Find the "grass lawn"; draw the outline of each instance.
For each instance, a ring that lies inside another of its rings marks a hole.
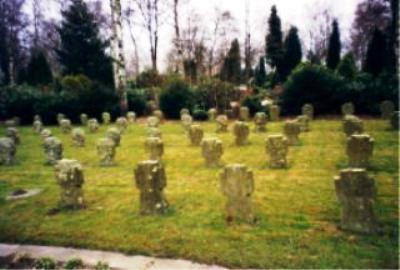
[[[87,143],[85,148],[74,148],[70,135],[61,135],[58,127],[51,127],[53,133],[64,142],[64,157],[79,160],[84,167],[85,181],[84,187],[87,209],[48,215],[49,210],[58,205],[59,189],[55,182],[53,168],[46,166],[40,137],[34,134],[30,126],[19,128],[22,142],[17,151],[18,164],[10,167],[0,167],[0,241],[79,247],[127,252],[126,253],[190,259],[204,263],[214,263],[230,267],[257,268],[398,268],[398,133],[388,129],[388,122],[374,119],[364,119],[365,131],[375,139],[374,153],[369,171],[374,177],[378,189],[376,212],[384,231],[382,235],[371,236],[351,234],[338,229],[340,211],[334,188],[333,178],[339,171],[347,166],[345,151],[345,136],[341,128],[341,120],[317,120],[311,123],[312,132],[300,134],[301,145],[289,148],[289,170],[272,170],[267,168],[264,140],[268,134],[281,133],[283,122],[269,123],[267,133],[250,135],[250,145],[239,147],[233,146],[234,138],[231,132],[216,135],[223,140],[224,148],[223,163],[244,163],[254,171],[255,185],[253,204],[259,223],[254,226],[243,224],[227,226],[224,219],[224,198],[219,189],[219,169],[206,169],[199,147],[191,147],[179,122],[167,122],[161,126],[165,148],[164,160],[167,176],[166,196],[170,204],[169,212],[162,216],[138,216],[139,193],[133,183],[133,170],[137,162],[147,159],[143,146],[146,133],[144,124],[135,124],[124,134],[116,156],[117,167],[100,167],[95,147],[96,140],[104,134],[107,127],[102,126],[97,134],[87,133]],[[14,201],[6,201],[4,196],[17,188],[39,188],[44,189],[41,194],[31,198]],[[202,123],[206,136],[215,136],[215,123]]]

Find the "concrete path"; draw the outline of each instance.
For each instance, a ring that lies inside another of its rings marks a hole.
[[[124,269],[147,270],[161,270],[196,269],[226,270],[226,268],[213,265],[208,265],[198,264],[190,261],[177,259],[162,259],[144,256],[129,256],[121,253],[89,250],[59,247],[29,245],[9,244],[0,244],[0,257],[7,257],[14,254],[28,254],[30,258],[49,257],[57,261],[64,262],[72,258],[80,258],[87,265],[92,266],[96,265],[99,261],[106,263],[112,268]]]

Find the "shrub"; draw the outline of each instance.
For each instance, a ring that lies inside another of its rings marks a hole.
[[[141,72],[137,77],[136,80],[136,87],[141,88],[145,88],[156,87],[161,86],[163,82],[163,78],[158,72],[151,69]]]
[[[52,259],[48,257],[42,257],[38,259],[37,259],[34,264],[34,268],[39,269],[54,269],[56,268],[56,264],[53,259]]]
[[[180,116],[180,110],[183,108],[191,108],[193,104],[193,94],[186,82],[179,78],[172,78],[167,84],[165,89],[161,92],[160,99],[160,107],[163,112],[169,118],[178,119]]]
[[[206,111],[202,109],[195,109],[193,112],[193,116],[194,120],[200,121],[204,121],[208,120],[208,115]]]
[[[253,116],[256,112],[260,112],[265,111],[265,107],[263,107],[261,103],[262,99],[261,96],[257,95],[252,95],[254,96],[247,96],[241,101],[241,105],[244,106],[248,107],[251,115]]]
[[[139,115],[143,115],[146,108],[146,90],[144,89],[128,89],[127,92],[128,105],[129,109],[133,111],[139,116]]]
[[[97,263],[95,267],[96,270],[109,270],[110,268],[108,264],[100,261],[98,262]]]
[[[84,264],[82,260],[78,258],[74,258],[69,260],[64,264],[64,268],[67,269],[80,269],[84,267]]]

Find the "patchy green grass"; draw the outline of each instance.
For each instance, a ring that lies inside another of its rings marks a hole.
[[[116,158],[117,167],[100,168],[94,142],[106,132],[104,125],[97,134],[87,134],[87,145],[84,149],[74,148],[70,136],[60,134],[58,128],[52,127],[53,132],[64,142],[65,157],[79,160],[84,166],[85,180],[84,191],[88,208],[84,210],[62,212],[55,215],[47,215],[48,211],[57,205],[59,189],[55,182],[53,168],[45,165],[40,138],[28,127],[21,128],[22,145],[17,150],[18,165],[0,168],[0,242],[33,243],[121,251],[126,253],[190,259],[200,262],[220,264],[228,267],[257,268],[398,268],[398,133],[388,130],[386,121],[367,119],[365,123],[366,132],[375,138],[375,146],[370,173],[374,176],[378,189],[376,212],[385,232],[378,236],[355,235],[337,230],[340,209],[334,191],[333,178],[347,163],[345,152],[345,139],[340,120],[319,120],[312,122],[312,132],[301,134],[301,145],[289,148],[289,170],[272,170],[267,168],[264,141],[267,134],[281,133],[283,123],[270,123],[266,134],[250,134],[250,146],[238,147],[233,145],[234,139],[232,133],[214,135],[215,126],[212,122],[203,123],[207,136],[218,136],[223,140],[225,152],[222,159],[224,163],[244,163],[253,169],[255,177],[254,209],[260,222],[256,226],[242,225],[227,226],[224,220],[224,198],[219,189],[218,169],[206,169],[199,148],[190,146],[179,123],[167,122],[161,126],[165,148],[164,160],[167,174],[166,196],[171,206],[169,212],[162,216],[143,217],[138,215],[138,192],[133,183],[133,170],[138,161],[146,159],[143,145],[146,133],[143,123],[133,125],[123,136]],[[34,188],[45,189],[39,196],[15,201],[4,201],[5,195],[17,188]]]

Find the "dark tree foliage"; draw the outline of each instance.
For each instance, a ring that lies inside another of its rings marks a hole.
[[[58,30],[61,40],[61,45],[57,52],[58,58],[62,68],[64,75],[70,75],[83,74],[92,79],[108,85],[113,85],[113,78],[111,58],[104,53],[108,43],[102,41],[99,37],[99,28],[93,14],[89,12],[87,5],[81,0],[72,0],[70,5],[67,10],[62,11],[63,20],[61,26]]]
[[[267,77],[265,66],[265,62],[264,57],[260,57],[259,62],[255,70],[255,72],[254,81],[255,85],[262,87],[265,84]]]
[[[277,14],[277,10],[275,4],[271,9],[271,14],[268,21],[269,29],[268,35],[266,37],[266,59],[268,64],[273,68],[277,68],[278,74],[279,72],[283,57],[283,48],[281,24],[280,18]]]
[[[302,50],[300,40],[298,34],[298,29],[295,27],[291,27],[288,34],[285,39],[284,44],[284,56],[282,66],[282,71],[281,75],[282,77],[282,81],[285,81],[287,77],[297,65],[301,62],[302,56]]]
[[[235,84],[239,84],[241,81],[241,65],[240,50],[239,43],[237,39],[234,39],[231,44],[231,46],[226,57],[225,58],[221,72],[221,79],[224,81],[230,82]]]
[[[336,68],[340,61],[341,46],[340,35],[338,24],[337,20],[334,20],[332,24],[332,31],[329,39],[327,57],[326,62],[326,66],[331,69],[333,70]]]
[[[306,57],[307,61],[311,63],[312,64],[320,65],[321,63],[320,59],[316,53],[314,51],[310,50],[309,50]]]
[[[25,79],[28,84],[33,86],[40,85],[46,85],[51,83],[53,79],[52,72],[49,64],[47,60],[45,55],[42,50],[38,50],[33,52],[30,60],[27,66],[26,70]]]
[[[375,28],[372,38],[368,45],[366,56],[363,68],[363,71],[371,74],[375,76],[379,75],[383,71],[385,63],[386,49],[387,48],[385,35],[377,28]]]
[[[357,75],[357,71],[358,72],[354,57],[352,53],[347,53],[341,60],[336,70],[337,74],[338,74],[345,78],[350,80],[354,79]]]

